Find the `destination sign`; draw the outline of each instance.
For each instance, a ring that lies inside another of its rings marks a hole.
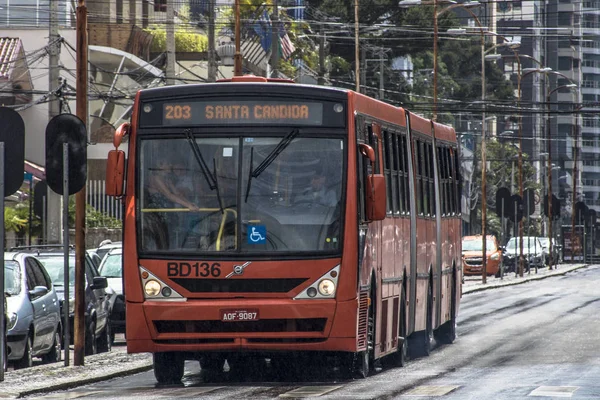
[[[180,102],[168,102],[162,103],[162,125],[186,125],[223,124],[227,125],[236,124],[274,124],[297,125],[323,125],[323,104],[318,102],[278,101],[262,101],[258,100],[246,101],[202,101]],[[143,112],[157,112],[151,107],[144,107]]]

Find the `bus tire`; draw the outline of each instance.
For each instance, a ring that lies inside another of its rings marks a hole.
[[[453,280],[451,294],[451,304],[450,319],[439,327],[439,329],[434,332],[436,342],[443,344],[451,344],[455,341],[456,337],[456,284],[455,275],[453,275]]]
[[[202,370],[214,372],[222,372],[224,365],[225,361],[225,357],[221,354],[215,353],[208,353],[201,356],[199,363]]]
[[[185,360],[181,354],[174,352],[164,352],[162,353],[153,353],[153,365],[155,378],[159,384],[166,384],[179,383],[183,377]]]
[[[401,367],[405,366],[408,358],[408,343],[406,335],[406,303],[405,294],[404,290],[402,290],[400,299],[398,341],[397,351],[393,354],[388,357],[389,362],[387,364],[393,367]]]
[[[412,357],[418,357],[429,356],[432,348],[433,332],[432,323],[433,303],[432,285],[430,281],[428,285],[427,304],[426,327],[425,331],[416,332],[411,335],[411,339],[410,348]]]
[[[375,294],[376,292],[373,286],[370,294],[371,300],[367,310],[367,350],[356,353],[354,360],[353,375],[355,378],[362,379],[367,378],[369,374],[374,361],[375,347],[375,308],[376,298]]]

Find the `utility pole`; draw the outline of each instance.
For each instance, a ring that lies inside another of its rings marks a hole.
[[[321,21],[319,32],[319,66],[318,85],[325,85],[325,75],[326,71],[325,62],[325,42],[324,25]]]
[[[58,87],[60,74],[59,68],[61,43],[58,41],[59,37],[58,28],[58,0],[50,0],[49,41],[50,41],[49,50],[49,91],[51,92]],[[44,235],[47,243],[60,243],[62,230],[62,196],[49,189],[47,195],[47,219],[45,225],[46,231]],[[60,101],[54,96],[50,96],[48,106],[48,121],[60,113]],[[68,349],[65,350],[66,354],[68,354]]]
[[[360,93],[360,68],[359,45],[359,11],[358,0],[354,0],[355,18],[355,78],[356,84],[355,91]]]
[[[174,18],[174,5],[173,0],[167,0],[166,42],[167,63],[166,68],[166,85],[175,85],[175,41]]]
[[[367,70],[366,65],[367,64],[366,57],[366,49],[364,45],[361,49],[361,60],[360,64],[362,64],[360,74],[360,81],[363,82],[364,89],[358,88],[358,91],[363,94],[366,93],[366,74]]]
[[[384,51],[382,47],[379,54],[380,56],[380,72],[379,93],[379,100],[384,100],[384,60],[383,55],[384,57]]]
[[[240,49],[241,46],[240,41],[240,0],[235,0],[235,44],[234,67],[234,76],[242,76],[242,57]]]
[[[85,320],[85,226],[86,192],[86,188],[84,184],[82,189],[76,193],[75,244],[76,255],[75,278],[75,294],[74,347],[74,366],[84,366]],[[87,128],[88,100],[88,89],[87,85],[88,79],[88,46],[87,23],[87,9],[84,0],[78,0],[77,15],[77,23],[76,86],[76,109],[77,115]],[[64,196],[68,200],[68,192]]]
[[[279,23],[278,0],[274,0],[273,3],[272,26],[272,35],[271,66],[272,70],[271,77],[274,78],[278,78],[279,76],[278,70],[279,58],[279,38],[280,40],[279,32],[280,28]]]
[[[215,41],[215,0],[209,0],[209,12],[208,35],[208,75],[207,77],[209,82],[215,82],[217,77],[217,66],[216,62]]]

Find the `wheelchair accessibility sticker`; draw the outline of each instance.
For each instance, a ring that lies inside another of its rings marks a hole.
[[[248,238],[248,244],[266,244],[266,226],[262,225],[257,225],[255,226],[248,226],[247,236]]]

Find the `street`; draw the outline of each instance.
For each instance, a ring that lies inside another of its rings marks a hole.
[[[344,380],[336,370],[317,361],[284,371],[272,368],[266,363],[248,365],[244,371],[226,371],[215,376],[201,372],[198,362],[187,361],[183,385],[157,388],[152,371],[77,388],[72,390],[28,397],[44,399],[72,399],[81,397],[99,399],[131,399],[143,396],[146,400],[162,398],[253,399],[320,397],[326,399],[367,399],[428,398],[443,397],[447,399],[524,399],[533,396],[544,398],[600,399],[600,384],[597,378],[600,374],[600,306],[599,302],[600,266],[591,266],[561,276],[464,295],[459,313],[457,341],[452,345],[437,347],[429,357],[409,361],[407,367],[391,369],[383,367],[364,380]]]

